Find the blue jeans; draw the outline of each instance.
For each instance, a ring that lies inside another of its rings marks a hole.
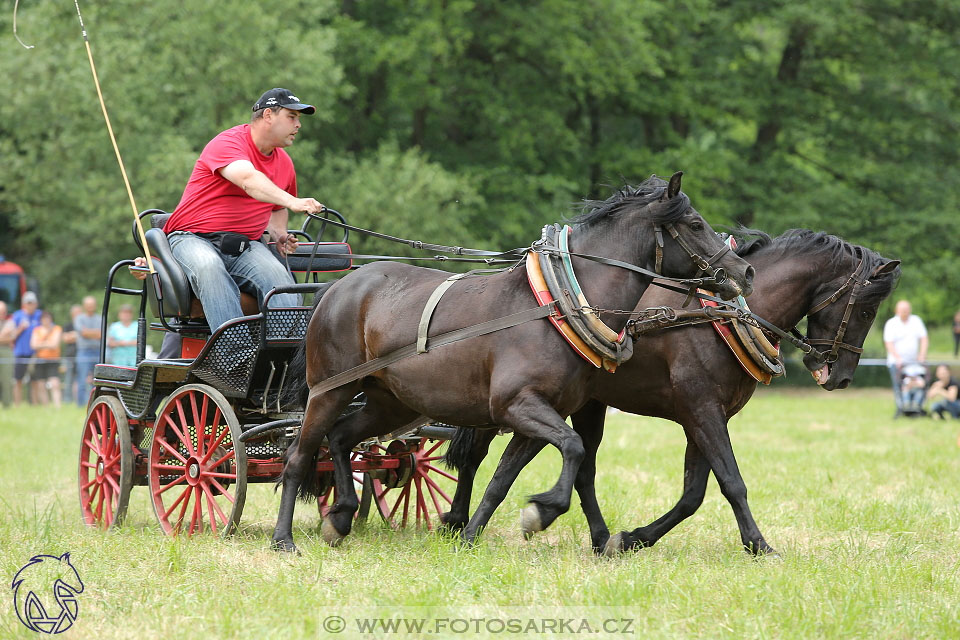
[[[75,368],[75,372],[77,383],[77,396],[76,401],[78,406],[85,407],[89,399],[90,388],[89,379],[92,375],[94,367],[99,359],[99,349],[78,349],[76,356]]]
[[[890,373],[896,406],[898,410],[902,408],[901,385],[900,367],[894,363],[887,366]]]
[[[931,413],[937,413],[942,416],[944,411],[948,412],[954,418],[960,417],[960,401],[951,401],[944,399],[942,399],[932,405],[931,409]]]
[[[274,287],[294,284],[294,278],[262,242],[251,242],[248,249],[238,256],[223,255],[210,241],[187,232],[173,232],[168,236],[173,254],[182,267],[203,307],[207,322],[212,332],[230,320],[243,316],[240,300],[240,291],[256,296],[262,309],[264,296]],[[277,294],[270,298],[270,308],[298,306],[302,303],[298,294]]]

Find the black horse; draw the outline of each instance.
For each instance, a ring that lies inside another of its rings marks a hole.
[[[746,487],[738,469],[726,424],[750,399],[758,383],[742,369],[726,344],[709,325],[700,325],[663,330],[640,338],[634,348],[641,355],[624,364],[614,375],[595,380],[591,401],[572,415],[574,429],[579,433],[587,450],[575,483],[588,522],[594,551],[608,553],[650,546],[700,507],[711,470],[734,511],[744,547],[756,555],[774,552],[761,535],[748,506]],[[808,338],[814,345],[830,345],[830,351],[817,357],[806,356],[804,363],[825,390],[844,389],[852,380],[862,344],[875,318],[879,304],[890,294],[900,275],[899,262],[828,234],[796,229],[773,239],[759,231],[741,230],[755,238],[736,251],[758,269],[750,309],[782,328],[794,327],[804,316],[808,316]],[[603,433],[606,406],[637,414],[669,419],[681,424],[687,437],[682,496],[673,509],[649,525],[610,536],[597,503],[594,484],[596,455]],[[459,481],[450,511],[442,517],[448,528],[462,527],[467,519],[473,478],[495,432],[459,431],[447,453],[447,462],[460,470]],[[496,472],[514,476],[545,446],[522,435],[514,435]],[[683,296],[653,286],[641,299],[637,308],[682,305]]]
[[[327,392],[313,392],[324,380],[414,342],[425,302],[450,273],[393,263],[376,263],[362,268],[333,284],[316,307],[306,333],[306,382],[310,389],[300,434],[288,451],[282,479],[282,497],[273,542],[275,548],[293,551],[292,520],[297,495],[310,494],[317,452],[326,439],[335,469],[337,500],[323,520],[322,532],[327,543],[336,544],[349,533],[358,503],[349,464],[349,452],[363,439],[387,434],[422,415],[465,426],[507,425],[517,433],[555,445],[562,453],[563,469],[555,487],[530,499],[544,527],[567,509],[584,449],[580,438],[563,420],[589,400],[592,379],[602,373],[576,355],[547,321],[539,320],[441,347],[404,360]],[[723,244],[681,191],[679,172],[668,183],[654,176],[635,188],[626,189],[592,208],[575,221],[570,252],[604,256],[650,269],[654,266],[655,225],[671,226],[698,256],[720,256]],[[431,327],[432,336],[536,307],[524,270],[516,268],[493,275],[463,279],[450,288],[437,307]],[[575,257],[576,274],[593,302],[607,308],[632,309],[652,279],[626,270]],[[718,292],[727,296],[752,290],[753,267],[729,251],[717,263],[731,278]],[[672,238],[663,238],[662,273],[678,277],[693,277],[700,271],[688,253]],[[494,497],[485,501],[461,533],[471,541],[501,501]],[[349,402],[362,391],[367,403],[359,411],[340,417]],[[625,325],[624,317],[611,328],[618,332]]]

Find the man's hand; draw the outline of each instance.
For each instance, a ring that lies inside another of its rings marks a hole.
[[[285,233],[279,236],[276,240],[276,247],[278,252],[282,255],[287,255],[295,252],[299,244],[295,234]]]
[[[322,213],[327,207],[313,198],[293,198],[291,202],[286,208],[296,211],[317,214]]]

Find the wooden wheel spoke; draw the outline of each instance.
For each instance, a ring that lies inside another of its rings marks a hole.
[[[181,530],[188,507],[190,503],[193,492],[193,486],[188,486],[183,494],[184,498],[178,515],[176,528],[178,532]]]
[[[229,429],[224,429],[217,438],[210,446],[208,450],[201,459],[201,463],[205,465],[209,459],[229,433]],[[217,467],[217,463],[209,466]],[[212,433],[216,433],[215,429]]]
[[[233,479],[237,479],[237,474],[233,473],[215,472],[205,472],[203,476],[217,478]]]
[[[452,500],[445,491],[441,488],[437,482],[428,476],[423,476],[424,480],[444,498],[448,504],[452,504]]]
[[[91,469],[95,469],[97,465],[94,463],[86,461],[81,461],[81,466],[85,468]]]
[[[441,505],[437,497],[437,492],[439,492],[442,496],[443,494],[431,479],[427,477],[424,477],[425,484],[429,493],[438,515],[442,515],[445,510]]]
[[[235,450],[230,450],[229,452],[216,461],[212,463],[205,465],[207,468],[211,468],[215,469],[228,460],[234,458],[235,454]]]
[[[235,499],[216,479],[211,478],[210,483],[212,486],[216,488],[218,492],[226,498],[232,503],[234,503]]]
[[[99,445],[92,440],[83,440],[93,454],[100,455],[101,453]]]
[[[426,504],[424,498],[424,492],[422,486],[421,477],[414,477],[416,488],[417,523],[419,524],[421,520],[420,514],[422,513],[423,517],[427,524],[428,529],[431,528],[430,518],[427,512]]]
[[[458,478],[450,473],[444,470],[429,464],[425,465],[426,469],[427,469],[445,477],[454,482],[458,482]]]
[[[183,431],[182,433],[178,433],[187,448],[190,455],[197,456],[196,448],[193,445],[192,440],[189,436],[189,429],[190,423],[186,417],[183,405],[183,398],[182,396],[175,399],[176,410],[180,420],[179,424]],[[169,420],[169,421],[173,427],[173,421]]]
[[[89,488],[92,485],[96,483],[96,478],[94,478],[81,485],[81,490],[85,490]]]
[[[116,478],[111,475],[106,475],[106,479],[110,486],[113,492],[118,493],[120,492],[120,487],[118,482]]]
[[[102,485],[96,484],[94,480],[94,485],[91,491],[84,497],[85,501],[85,507],[90,508]]]
[[[186,465],[188,459],[183,456],[174,448],[170,445],[163,439],[157,439],[156,442],[165,450],[171,455],[181,462]]]
[[[175,480],[163,486],[155,491],[153,495],[157,496],[182,483],[188,479],[185,474]]]
[[[178,440],[183,443],[187,450],[189,455],[195,455],[192,442],[178,427],[170,418],[168,415],[164,415],[162,420],[158,420],[158,422],[165,422],[174,432]],[[163,424],[157,426],[158,434],[162,434]],[[162,437],[157,437],[157,442],[165,443]]]
[[[192,535],[196,531],[202,531],[203,515],[203,507],[201,498],[202,494],[202,489],[198,486],[194,486],[194,505],[191,516],[189,529],[188,530],[188,535]]]
[[[170,471],[182,473],[186,474],[186,467],[181,465],[161,464],[156,464],[152,466],[157,470],[164,471]]]
[[[423,454],[424,457],[428,457],[432,454],[441,446],[445,443],[442,439],[435,444],[428,450]],[[437,457],[442,457],[441,455]]]
[[[102,511],[104,502],[105,492],[103,485],[101,483],[99,494],[98,492],[97,506],[94,512],[95,520],[100,522],[102,515]]]
[[[192,487],[188,486],[186,488],[174,502],[170,506],[163,514],[163,519],[168,519],[170,515],[177,506],[180,505],[187,496]],[[165,488],[169,488],[174,485],[170,484]],[[158,494],[161,492],[157,492]]]
[[[211,513],[211,523],[215,534],[216,532],[216,528],[214,515],[219,518],[222,524],[226,525],[228,519],[217,503],[209,486],[205,483],[201,483],[208,502],[208,506]]]
[[[203,440],[205,432],[205,422],[202,417],[197,417],[200,412],[197,405],[197,394],[191,392],[189,396],[191,413],[197,436],[196,455],[201,458],[203,454]],[[206,397],[204,394],[204,406],[206,403]]]

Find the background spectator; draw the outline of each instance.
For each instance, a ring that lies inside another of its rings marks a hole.
[[[107,344],[110,349],[107,360],[113,364],[132,367],[136,367],[136,352],[138,332],[138,327],[133,322],[133,308],[128,304],[123,304],[118,311],[119,320],[110,325],[107,335]]]
[[[13,345],[15,337],[15,327],[8,313],[6,302],[0,301],[0,403],[4,407],[9,407],[13,404],[14,364]]]
[[[99,354],[101,331],[101,318],[97,311],[97,301],[91,296],[86,296],[82,302],[82,311],[74,320],[74,328],[77,334],[76,341],[77,348],[76,365],[77,393],[76,401],[79,406],[86,406],[89,396],[93,370],[94,366],[99,359]]]
[[[21,298],[21,308],[12,314],[15,338],[14,347],[14,405],[19,405],[23,399],[23,382],[29,378],[28,372],[32,363],[33,351],[30,345],[30,339],[34,328],[39,325],[41,313],[38,308],[38,301],[35,293],[28,291]],[[31,384],[31,402],[38,402],[37,391],[37,385]]]
[[[927,398],[931,401],[938,400],[931,405],[931,415],[935,418],[943,418],[946,411],[952,418],[960,417],[960,400],[958,400],[958,392],[960,392],[960,382],[953,378],[950,369],[945,365],[939,365],[936,369],[936,378],[927,392]]]
[[[52,315],[47,311],[42,311],[40,325],[34,328],[31,337],[31,346],[34,351],[35,358],[31,384],[38,384],[37,396],[39,404],[48,404],[50,400],[58,409],[61,405],[60,368],[62,328],[53,322]],[[49,399],[47,393],[49,389]]]
[[[70,321],[63,326],[61,342],[64,374],[63,388],[65,393],[65,401],[71,403],[76,402],[76,369],[77,335],[74,325],[74,320],[82,311],[81,306],[75,304],[70,307]]]
[[[910,303],[905,300],[899,300],[895,308],[895,316],[885,323],[883,334],[883,339],[887,354],[887,365],[889,369],[897,408],[896,415],[902,415],[901,381],[903,364],[924,363],[926,359],[928,344],[927,332],[923,321],[917,316],[912,314]]]
[[[954,316],[953,321],[954,352],[954,357],[958,357],[958,352],[960,352],[960,310],[958,310]]]

